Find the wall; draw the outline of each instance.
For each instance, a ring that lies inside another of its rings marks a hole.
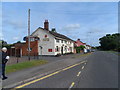
[[[74,53],[74,42],[67,40],[67,42],[66,44],[64,41],[66,40],[58,38],[57,39],[59,39],[59,42],[56,42],[56,39],[53,40],[55,40],[55,50],[57,45],[59,47],[59,51],[55,52],[55,55],[60,54],[62,54],[61,49],[62,45],[63,47],[63,54],[68,53],[72,53],[70,52]],[[65,52],[65,46],[67,46],[67,50]],[[72,49],[73,50],[70,50],[70,46]],[[61,40],[63,40],[63,42],[62,44]],[[68,42],[72,42],[70,43],[68,43]]]
[[[40,38],[38,42],[38,53],[40,56],[42,52],[42,55],[55,55],[54,41],[54,37],[50,34],[49,35],[48,31],[42,29],[38,29],[35,33],[32,34],[32,36],[38,36]],[[52,52],[48,52],[48,49],[52,49]],[[47,37],[49,40],[50,41],[43,41],[45,40],[46,40]],[[40,47],[40,46],[42,46],[42,51]],[[47,35],[47,36],[45,39],[45,35]],[[44,39],[44,40],[43,40],[43,39]]]

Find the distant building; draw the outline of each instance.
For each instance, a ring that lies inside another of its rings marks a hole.
[[[77,39],[77,41],[75,41],[75,46],[78,47],[82,45],[84,46],[86,44],[81,41],[79,40],[81,39]]]
[[[75,41],[75,47],[79,47],[82,46],[80,45],[85,46],[84,50],[79,51],[81,52],[85,51],[88,52],[91,50],[91,46],[86,44],[87,43],[83,43],[82,41],[79,40],[81,39],[77,39],[77,41]],[[76,50],[75,51],[76,53]]]

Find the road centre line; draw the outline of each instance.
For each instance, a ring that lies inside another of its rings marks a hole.
[[[63,71],[67,70],[71,68],[86,62],[88,61],[82,61],[82,62],[69,66],[61,70],[59,70],[57,71],[42,77],[34,80],[26,83],[22,85],[15,87],[17,90],[17,88],[21,88],[36,82],[44,79],[59,73]]]
[[[82,69],[84,69],[84,66],[82,66]]]
[[[80,76],[81,72],[82,71],[78,72],[77,76]]]
[[[69,88],[72,88],[75,84],[73,81]]]

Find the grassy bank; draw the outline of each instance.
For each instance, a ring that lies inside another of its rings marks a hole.
[[[16,71],[28,68],[41,65],[45,64],[49,61],[43,60],[33,60],[29,61],[23,62],[16,64],[6,66],[6,73],[16,72]]]

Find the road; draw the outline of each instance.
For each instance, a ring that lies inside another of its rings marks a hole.
[[[14,88],[70,88],[68,89],[75,88],[118,88],[118,56],[116,54],[108,52],[100,51],[95,51],[91,56],[87,58],[83,61],[70,66],[47,75],[41,77],[23,84],[17,86]]]

